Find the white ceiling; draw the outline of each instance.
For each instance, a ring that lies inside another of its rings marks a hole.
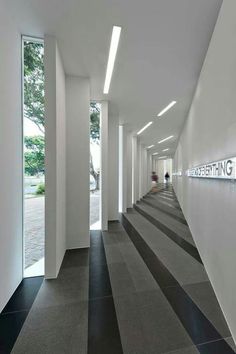
[[[155,123],[140,136],[142,141],[147,145],[156,144],[160,140],[170,135],[174,135],[174,139],[159,146],[152,151],[160,151],[165,148],[170,147],[168,154],[172,155],[189,109],[201,68],[215,24],[222,0],[68,0],[5,0],[22,34],[41,37],[45,34],[56,35],[66,74],[85,76],[90,78],[92,99],[109,99],[112,112],[119,115],[121,123],[128,124],[131,130],[137,131],[152,119]],[[111,34],[113,24],[122,26],[121,38],[114,72],[108,97],[102,94]],[[157,114],[172,100],[178,101],[173,109],[161,118],[157,118]]]

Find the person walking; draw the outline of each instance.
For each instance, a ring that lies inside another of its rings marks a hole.
[[[166,183],[168,183],[170,176],[168,172],[166,172],[165,177]]]

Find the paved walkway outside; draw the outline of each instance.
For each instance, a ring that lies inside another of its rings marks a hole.
[[[25,268],[27,268],[44,257],[44,219],[44,201],[45,199],[43,195],[42,197],[40,197],[25,199]],[[90,194],[90,200],[91,204],[90,211],[90,225],[96,223],[99,219],[100,190]]]
[[[25,230],[25,268],[27,268],[44,257],[44,201],[45,199],[43,195],[42,197],[31,198],[29,199],[25,199],[25,226],[24,224]]]

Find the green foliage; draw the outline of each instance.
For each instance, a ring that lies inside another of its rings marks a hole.
[[[24,155],[25,159],[25,173],[31,176],[37,175],[41,173],[44,173],[44,166],[45,150],[45,146],[44,137],[40,136],[26,136],[25,139],[25,151]]]
[[[38,185],[36,192],[37,195],[44,195],[45,193],[45,185],[46,184],[42,183]]]
[[[29,119],[36,124],[41,132],[44,132],[44,116],[45,112],[44,107],[44,79],[43,44],[41,43],[30,42],[26,41],[24,44],[24,116]]]
[[[99,104],[95,103],[96,102],[91,102],[90,107],[90,136],[91,140],[97,143],[99,143],[100,137],[100,109]]]

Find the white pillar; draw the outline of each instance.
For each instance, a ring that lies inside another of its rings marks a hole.
[[[109,192],[108,183],[108,102],[106,101],[102,101],[101,104],[101,209],[101,220],[102,230],[107,230],[108,228],[108,190]]]
[[[108,110],[108,220],[118,220],[118,208],[119,200],[118,202],[119,194],[119,183],[118,179],[119,171],[119,121],[118,116],[111,116],[109,112],[109,107]]]
[[[66,154],[67,158],[66,165],[67,205],[67,220],[66,224],[67,236],[67,249],[89,247],[90,243],[89,228],[89,206],[90,198],[89,183],[90,179],[89,172],[90,131],[90,91],[88,79],[74,76],[66,76],[66,111],[67,137]]]
[[[127,183],[127,203],[126,207],[128,208],[132,208],[132,134],[131,132],[127,132],[126,137],[127,141],[126,148],[127,169],[127,175],[126,173]]]
[[[147,186],[146,193],[148,193],[150,191],[151,187],[151,182],[152,166],[152,156],[150,152],[148,152],[147,155],[147,175],[148,173],[147,178]]]
[[[138,175],[138,150],[137,152],[138,147],[137,136],[133,136],[132,139],[132,203],[136,203],[136,202],[139,198],[139,192]]]
[[[45,59],[44,63],[45,67],[45,172],[46,170],[45,179],[46,192],[45,195],[45,278],[53,278],[57,277],[66,248],[66,234],[65,230],[66,220],[66,173],[65,162],[66,158],[65,153],[66,149],[65,108],[65,75],[57,45],[56,39],[52,36],[45,36]]]
[[[141,148],[141,144],[138,138],[137,143],[138,141],[137,148],[137,161],[138,167],[137,165],[138,179],[137,177],[138,181],[138,197],[137,202],[142,196],[142,176],[141,178],[142,172],[142,157]]]

